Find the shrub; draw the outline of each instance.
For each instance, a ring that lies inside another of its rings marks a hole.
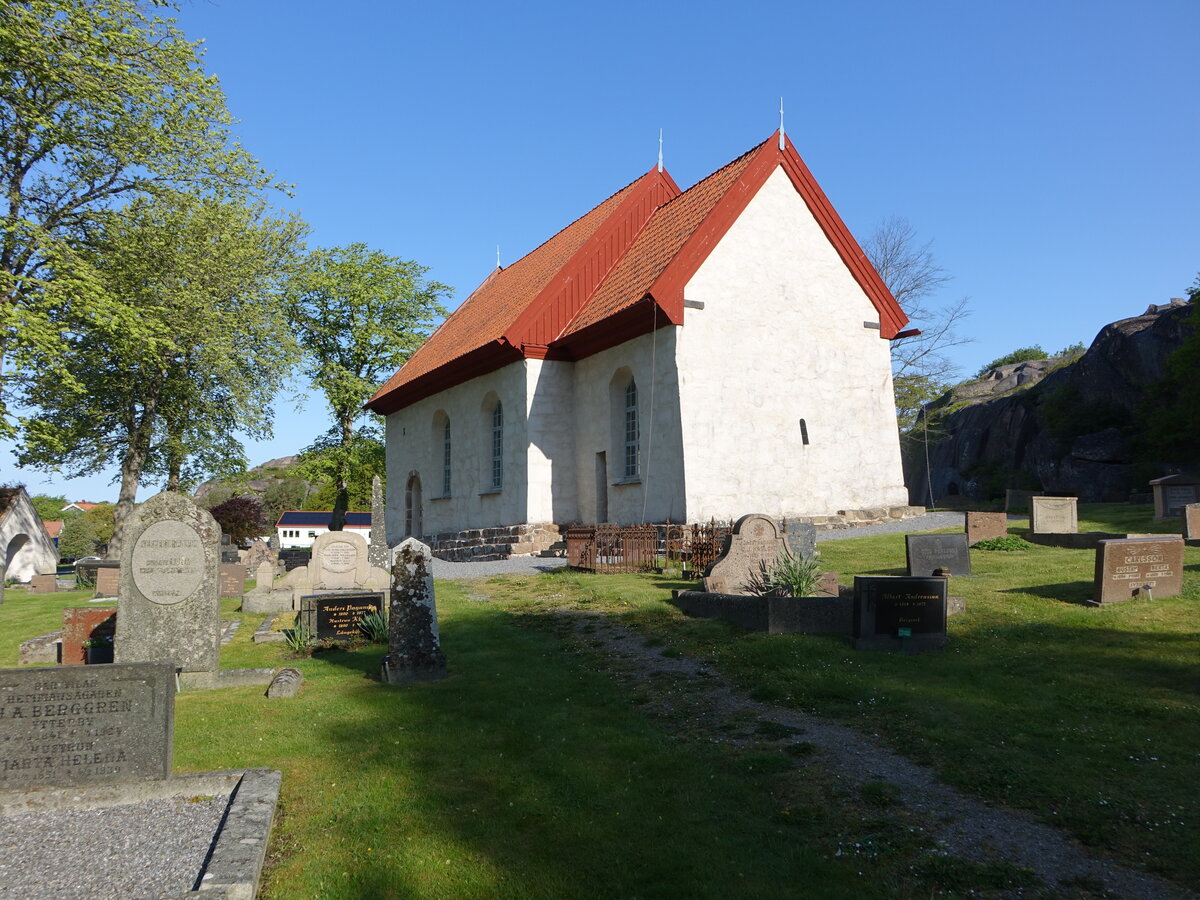
[[[388,643],[388,623],[386,611],[375,611],[362,616],[359,622],[359,627],[367,640],[373,643]]]
[[[982,366],[977,373],[976,378],[981,377],[989,371],[998,367],[1026,361],[1046,359],[1048,355],[1040,345],[1036,345],[1017,349]]]
[[[779,554],[774,563],[760,562],[758,569],[752,572],[748,582],[744,587],[752,593],[761,596],[771,595],[800,597],[813,595],[819,580],[819,566],[815,558],[809,559],[794,555],[785,547]]]
[[[1030,549],[1032,545],[1017,535],[1007,535],[999,537],[982,540],[975,543],[971,549],[975,549],[989,551],[1018,552]]]
[[[315,635],[298,621],[294,628],[284,631],[286,642],[293,655],[308,655],[316,641]]]
[[[261,504],[255,499],[242,497],[229,499],[212,508],[210,512],[221,528],[234,542],[239,542],[262,535],[268,529]]]

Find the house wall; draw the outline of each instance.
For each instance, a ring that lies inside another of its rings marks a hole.
[[[686,521],[683,456],[680,426],[679,384],[676,367],[677,326],[666,326],[574,363],[574,415],[576,486],[579,522],[597,523],[597,498],[600,489],[607,492],[607,516],[602,520],[620,524],[643,522]],[[633,481],[623,479],[623,403],[620,395],[630,374],[638,387],[638,408],[640,424],[639,476]],[[605,453],[606,477],[603,489],[597,483],[597,453]]]
[[[580,520],[576,489],[577,471],[575,421],[575,381],[574,364],[570,362],[531,359],[526,361],[527,384],[526,393],[529,443],[526,462],[528,485],[527,521],[533,523],[571,523]]]
[[[421,400],[386,417],[387,472],[386,523],[389,547],[404,539],[406,490],[410,475],[416,473],[421,481],[422,536],[461,530],[525,523],[527,519],[528,466],[530,454],[527,431],[527,361],[519,361]],[[503,483],[499,492],[490,491],[491,453],[491,410],[483,405],[492,397],[498,397],[503,407]],[[449,418],[451,429],[451,493],[442,498],[443,448],[441,429],[435,429],[435,418],[440,412]]]
[[[287,525],[289,526],[278,526],[276,530],[280,548],[285,549],[308,548],[312,547],[317,537],[330,529],[324,526]],[[343,530],[359,534],[370,543],[370,528],[347,526]],[[291,532],[298,532],[298,536],[290,536]]]
[[[865,321],[878,322],[879,315],[829,242],[782,169],[776,169],[688,283],[684,299],[704,302],[704,309],[687,309],[678,341],[682,443],[685,450],[687,515],[692,522],[758,512],[779,516],[823,515],[846,509],[901,505],[908,502],[901,468],[888,345]],[[800,420],[805,419],[810,444],[802,444]]]
[[[34,575],[55,573],[59,557],[57,551],[43,526],[26,493],[20,489],[13,499],[7,511],[0,518],[0,566],[3,570],[0,577],[19,582],[28,582]]]

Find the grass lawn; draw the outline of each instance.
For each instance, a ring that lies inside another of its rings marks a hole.
[[[222,654],[222,666],[296,665],[306,684],[294,700],[266,701],[259,687],[183,693],[176,702],[175,758],[177,771],[268,765],[285,773],[264,896],[268,898],[656,896],[931,896],[1020,884],[1021,872],[939,859],[899,809],[841,789],[815,765],[796,769],[780,752],[713,743],[646,715],[639,705],[651,684],[630,688],[607,676],[592,656],[568,652],[551,613],[566,608],[604,611],[645,632],[647,645],[706,659],[758,697],[852,723],[881,737],[968,793],[1026,809],[1126,861],[1198,888],[1200,875],[1200,550],[1187,550],[1184,596],[1094,609],[1072,602],[1090,594],[1093,552],[1032,546],[1020,554],[972,552],[975,578],[952,578],[951,591],[967,597],[967,612],[951,620],[949,647],[920,657],[856,652],[836,637],[749,634],[716,622],[686,619],[666,602],[671,587],[686,586],[661,576],[598,576],[570,573],[438,585],[439,615],[451,676],[440,682],[394,688],[376,682],[382,648],[369,646],[290,661],[282,644],[253,645],[249,637],[263,616],[250,616]],[[18,641],[52,630],[81,595],[9,595],[0,609],[0,665],[15,665]],[[902,534],[821,543],[823,566],[841,574],[892,573],[904,564]],[[1102,530],[1161,531],[1140,519],[1117,523],[1130,507],[1081,507],[1081,519]],[[236,600],[225,600],[222,616],[240,618]]]

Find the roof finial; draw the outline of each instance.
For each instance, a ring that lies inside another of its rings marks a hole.
[[[664,171],[663,158],[663,130],[661,127],[658,142],[658,155],[657,170],[660,174]]]
[[[781,152],[785,150],[784,106],[784,100],[781,95],[780,102],[780,107],[779,111],[780,115],[779,138],[779,148]]]
[[[496,246],[496,266],[498,269],[501,268],[500,246],[498,243]]]

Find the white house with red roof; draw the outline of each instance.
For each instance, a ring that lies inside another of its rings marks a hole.
[[[660,166],[628,185],[507,268],[497,268],[367,404],[387,418],[388,544],[410,535],[441,535],[504,526],[523,536],[543,523],[698,522],[756,512],[795,518],[906,504],[887,343],[901,333],[908,320],[788,140],[779,132],[684,192]]]

